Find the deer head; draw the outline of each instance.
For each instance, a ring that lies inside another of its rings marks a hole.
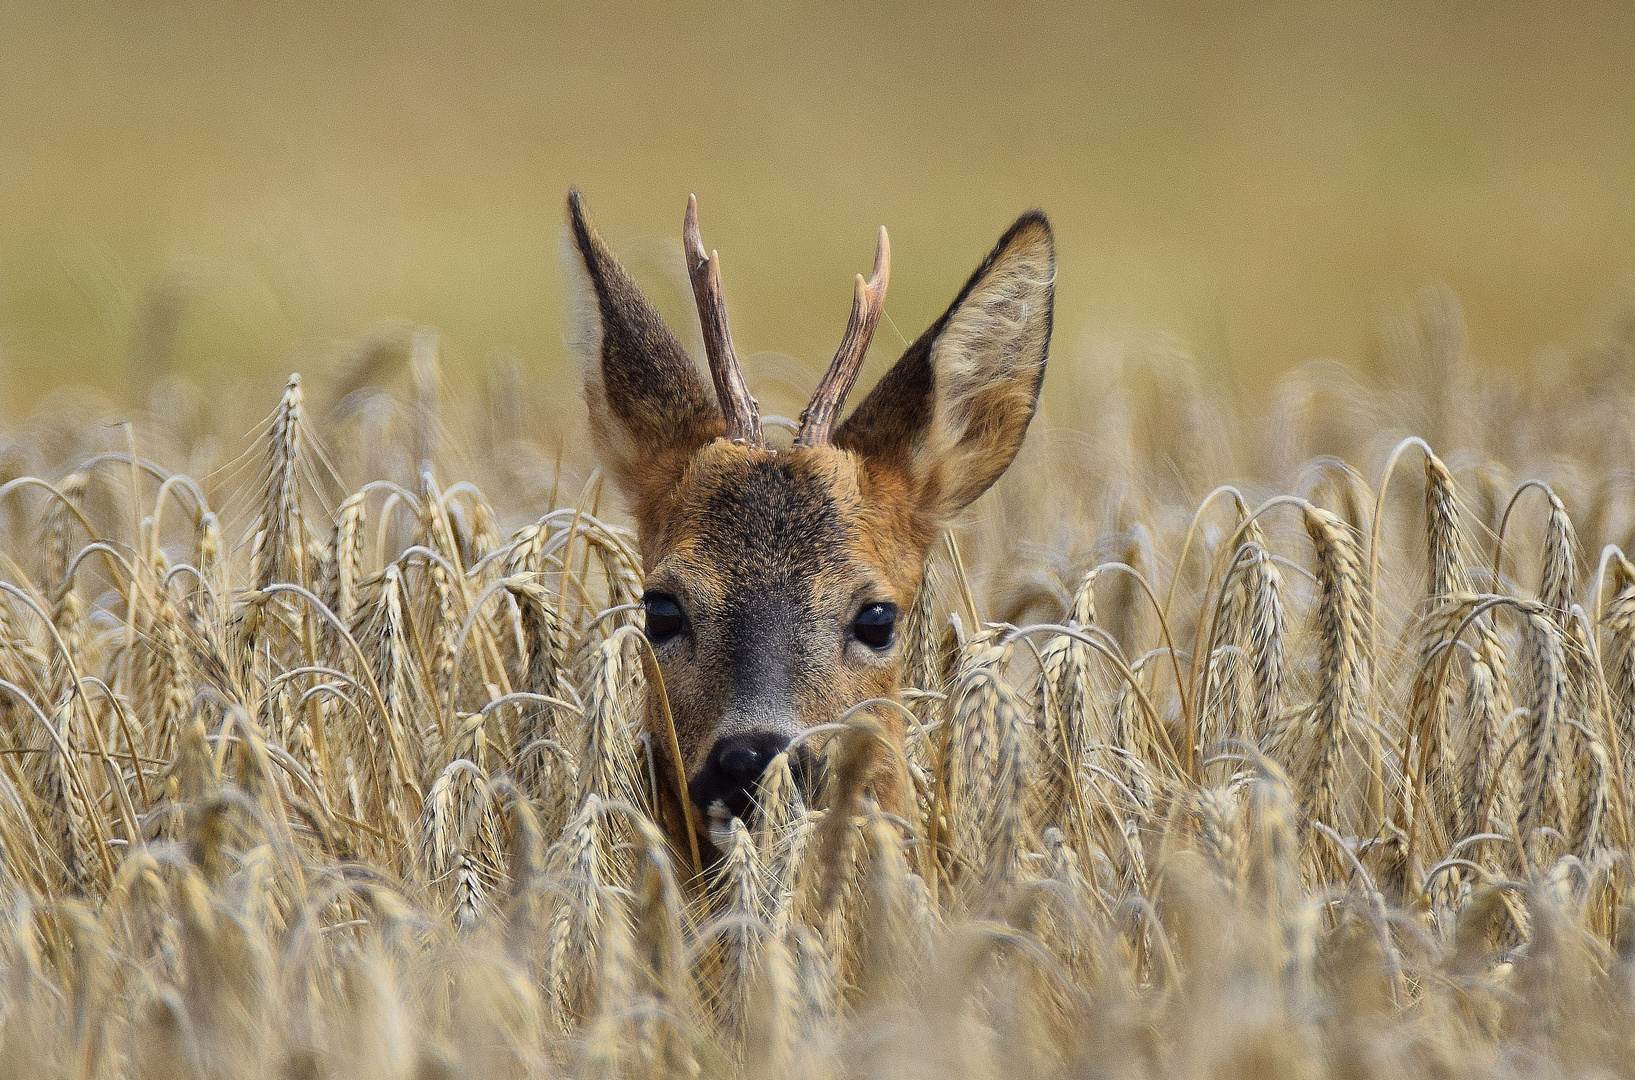
[[[1050,224],[1037,210],[1018,218],[971,276],[945,313],[916,341],[845,421],[834,426],[882,310],[890,264],[886,231],[881,228],[872,276],[857,279],[851,317],[837,352],[787,449],[769,448],[733,349],[722,299],[718,258],[702,246],[693,199],[684,220],[684,244],[715,393],[591,225],[576,191],[569,195],[570,271],[577,284],[576,333],[593,436],[600,458],[633,510],[646,575],[645,628],[661,670],[686,775],[678,779],[660,753],[662,823],[684,850],[693,823],[744,815],[765,766],[807,727],[835,720],[854,704],[898,692],[901,651],[895,623],[920,589],[925,554],[942,529],[1001,475],[1016,455],[1036,406],[1052,327],[1054,256]],[[901,809],[896,769],[880,769],[873,787],[883,807]],[[879,719],[900,746],[903,723],[895,710],[880,710]],[[647,722],[655,726],[663,713],[650,701]]]

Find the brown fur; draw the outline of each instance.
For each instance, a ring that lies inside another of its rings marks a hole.
[[[649,589],[673,595],[688,614],[688,632],[655,647],[688,776],[695,776],[718,739],[768,727],[792,731],[832,721],[858,702],[899,692],[901,645],[875,651],[851,635],[852,620],[869,603],[890,602],[906,613],[920,586],[925,555],[940,531],[1006,469],[1019,447],[1036,404],[1050,334],[1054,265],[1049,226],[1041,213],[1026,214],[1013,225],[942,316],[906,353],[826,445],[774,451],[723,440],[721,416],[695,366],[589,225],[576,192],[569,198],[569,222],[581,295],[581,334],[587,398],[597,447],[633,509]],[[664,776],[663,818],[673,841],[686,848],[679,778]],[[880,769],[873,786],[887,809],[901,807],[895,769]],[[881,710],[877,718],[901,745],[903,720],[895,710]]]

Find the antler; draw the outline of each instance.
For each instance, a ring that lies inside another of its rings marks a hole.
[[[867,283],[861,275],[856,276],[853,303],[848,323],[837,352],[807,407],[802,413],[794,446],[816,446],[829,444],[831,428],[857,376],[882,311],[890,272],[890,247],[886,229],[883,225],[879,231],[873,268]]]
[[[698,222],[696,196],[690,195],[684,221],[684,246],[689,274],[702,329],[707,357],[720,407],[726,423],[726,438],[757,447],[764,446],[764,436],[757,403],[749,392],[730,338],[720,278],[718,253],[704,249]]]

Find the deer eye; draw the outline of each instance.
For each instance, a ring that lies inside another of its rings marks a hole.
[[[863,643],[876,650],[882,650],[890,646],[894,639],[894,631],[898,610],[895,604],[884,602],[866,605],[856,616],[852,625],[852,633]]]
[[[656,644],[669,640],[681,632],[686,627],[686,617],[679,603],[674,597],[664,593],[648,592],[642,597],[646,618],[646,634],[650,641]]]

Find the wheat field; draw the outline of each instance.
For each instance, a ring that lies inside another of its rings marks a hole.
[[[638,560],[614,499],[577,446],[576,403],[513,395],[500,371],[484,395],[453,390],[429,330],[363,341],[337,370],[260,394],[162,379],[135,416],[81,392],[55,396],[0,441],[0,1077],[140,1077],[1405,1077],[1628,1075],[1635,1053],[1635,911],[1629,909],[1635,714],[1635,496],[1629,473],[1635,321],[1595,349],[1516,378],[1474,364],[1454,297],[1430,291],[1383,335],[1399,377],[1382,389],[1334,363],[1297,368],[1260,401],[1233,402],[1169,341],[1133,337],[1105,346],[1077,403],[1057,399],[1006,478],[935,551],[904,632],[910,690],[809,736],[828,763],[821,789],[804,793],[780,757],[712,867],[667,848],[651,821]],[[859,775],[883,708],[912,713],[904,768],[917,796],[906,821],[880,812]]]

